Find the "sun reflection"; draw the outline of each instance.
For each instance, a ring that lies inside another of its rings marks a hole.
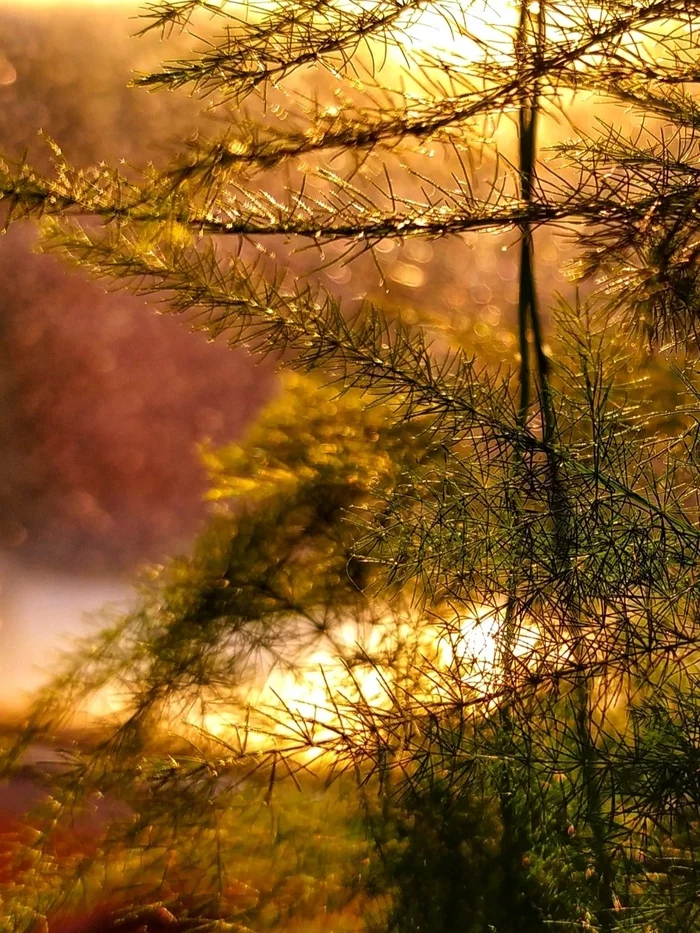
[[[242,743],[251,752],[292,747],[308,762],[333,751],[334,742],[353,733],[362,719],[383,711],[401,712],[397,707],[414,705],[425,710],[454,702],[460,696],[488,710],[496,704],[505,684],[507,663],[517,662],[519,669],[562,663],[567,653],[560,647],[554,651],[536,625],[524,622],[511,635],[507,653],[505,630],[506,611],[505,600],[499,604],[472,606],[467,617],[451,622],[429,622],[408,615],[398,620],[394,617],[365,629],[349,620],[334,633],[334,647],[319,642],[289,670],[274,665],[263,680],[250,689],[244,713],[230,709],[209,710],[198,720],[189,722],[215,738]]]

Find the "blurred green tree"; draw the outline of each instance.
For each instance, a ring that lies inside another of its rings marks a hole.
[[[209,0],[161,0],[152,4],[146,29],[197,29],[198,16],[210,14],[221,29],[192,54],[135,80],[148,89],[187,87],[211,97],[227,125],[220,139],[195,139],[169,170],[73,170],[55,149],[55,175],[43,177],[26,165],[4,167],[0,184],[9,220],[38,217],[46,244],[98,275],[161,299],[162,311],[183,315],[192,326],[300,371],[243,446],[207,453],[216,512],[193,555],[155,571],[135,611],[79,647],[35,706],[24,740],[62,728],[89,698],[114,703],[104,728],[53,783],[63,788],[55,823],[104,792],[131,806],[108,841],[138,855],[139,897],[162,891],[172,852],[189,840],[186,879],[204,879],[207,897],[170,893],[188,921],[223,928],[236,917],[225,892],[220,827],[244,776],[264,774],[267,800],[282,777],[298,782],[308,769],[360,786],[378,858],[372,883],[392,896],[379,924],[400,931],[533,931],[547,928],[667,931],[698,930],[699,503],[697,321],[698,206],[697,9],[691,2],[536,2],[496,8],[460,2],[275,0],[242,8]],[[517,356],[483,344],[473,353],[468,329],[405,306],[385,311],[374,301],[344,303],[273,257],[306,241],[325,262],[346,263],[393,241],[407,243],[506,230],[518,248]],[[576,275],[590,284],[543,316],[535,280],[537,230],[550,225],[577,239]],[[31,925],[73,887],[40,857],[32,863],[35,880],[7,894],[16,926]],[[599,121],[540,155],[537,130],[583,100],[616,105],[622,128]],[[436,24],[451,40],[442,51],[424,40]],[[441,181],[430,160],[438,151],[447,169]],[[321,71],[329,81],[305,87]]]

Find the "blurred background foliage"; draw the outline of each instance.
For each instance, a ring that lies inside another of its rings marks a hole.
[[[80,574],[91,573],[111,577],[187,544],[201,520],[205,476],[197,455],[197,444],[206,437],[219,444],[238,435],[273,389],[270,369],[252,363],[245,353],[232,354],[187,335],[175,321],[151,316],[141,302],[124,295],[110,295],[51,259],[34,254],[32,231],[16,228],[0,240],[2,392],[0,411],[6,443],[0,456],[0,547],[24,564]],[[175,138],[189,134],[200,119],[200,107],[185,95],[143,94],[127,87],[133,71],[156,65],[162,47],[157,38],[134,41],[136,5],[53,5],[10,3],[0,9],[0,48],[7,64],[5,78],[0,85],[0,145],[7,156],[26,154],[39,164],[47,163],[46,137],[58,139],[71,160],[82,166],[123,159],[128,162],[165,161]]]

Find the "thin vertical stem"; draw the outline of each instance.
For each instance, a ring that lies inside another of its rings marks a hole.
[[[550,385],[550,365],[545,352],[534,270],[534,247],[531,225],[526,223],[521,226],[520,269],[518,307],[521,362],[520,373],[521,383],[519,419],[521,426],[525,425],[531,400],[533,375],[530,360],[530,337],[534,358],[534,370],[540,400],[543,438],[549,447],[556,435],[556,417]],[[593,835],[594,856],[601,886],[601,930],[609,930],[613,924],[614,895],[612,866],[605,839],[603,807],[596,774],[597,744],[591,732],[592,716],[590,687],[585,672],[578,678],[573,695],[576,732],[582,758],[582,777],[586,799],[586,816]],[[536,180],[537,134],[540,89],[536,81],[530,90],[522,89],[519,112],[519,162],[521,199],[529,208]],[[550,503],[555,531],[555,545],[560,566],[566,569],[572,542],[572,517],[571,506],[561,479],[558,459],[554,453],[549,453],[549,466],[551,487]],[[543,58],[545,33],[544,0],[540,0],[535,12],[531,12],[527,0],[522,0],[518,38],[521,61],[529,54],[534,41],[534,55]],[[564,604],[568,609],[575,640],[581,637],[581,625],[573,587],[565,584]]]
[[[532,372],[530,362],[530,335],[532,335],[535,351],[536,370],[540,390],[546,434],[552,426],[547,360],[543,348],[534,271],[534,250],[531,226],[527,221],[521,226],[520,267],[518,306],[520,365],[520,397],[519,420],[522,427],[526,423],[532,394],[531,390]],[[520,196],[526,208],[531,205],[536,178],[537,138],[540,92],[539,82],[521,88],[518,116]],[[522,71],[530,61],[532,54],[542,59],[545,34],[545,19],[543,3],[533,13],[527,0],[521,0],[520,17],[516,42],[516,53]]]
[[[522,861],[528,847],[529,836],[522,818],[517,812],[515,790],[509,766],[505,760],[501,770],[499,792],[502,827],[501,858],[505,912],[513,924],[523,924],[522,908],[518,896],[519,884],[518,879],[522,872]],[[539,321],[536,330],[531,325],[537,315],[532,234],[528,223],[521,227],[519,284],[518,288],[518,326],[520,361],[520,395],[517,424],[524,428],[527,424],[532,397],[532,372],[530,360],[530,332],[540,334]],[[539,88],[536,82],[533,87],[522,86],[518,112],[520,196],[527,206],[531,203],[535,177],[537,116],[539,107]],[[503,629],[502,659],[504,677],[507,682],[511,677],[520,610],[518,606],[518,592],[521,561],[520,549],[514,540],[513,562]],[[532,55],[533,22],[528,0],[521,0],[519,22],[515,39],[515,53],[519,69],[524,76]],[[517,528],[522,526],[522,507],[518,490],[521,459],[517,449],[514,456],[512,488],[509,497]],[[507,703],[500,708],[500,719],[506,754],[511,754],[508,746],[515,738],[511,706]],[[536,36],[543,35],[543,12],[538,10],[535,23]]]

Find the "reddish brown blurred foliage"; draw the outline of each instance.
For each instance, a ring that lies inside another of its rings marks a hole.
[[[14,230],[0,241],[0,417],[3,443],[0,453],[0,548],[14,546],[23,558],[67,569],[106,571],[128,569],[143,559],[156,559],[189,540],[201,517],[204,477],[195,446],[204,437],[220,443],[236,436],[271,390],[270,368],[255,368],[248,357],[192,337],[177,320],[153,316],[142,302],[120,295],[106,296],[102,290],[49,258],[30,254],[32,232]],[[183,95],[147,94],[126,88],[132,68],[145,68],[163,53],[157,36],[136,41],[127,37],[136,30],[128,9],[26,8],[19,6],[0,9],[0,50],[17,78],[0,86],[0,151],[16,155],[29,143],[33,158],[44,159],[47,151],[37,136],[39,128],[61,142],[67,157],[81,164],[122,157],[134,162],[160,157],[172,136],[191,134],[198,106]]]

